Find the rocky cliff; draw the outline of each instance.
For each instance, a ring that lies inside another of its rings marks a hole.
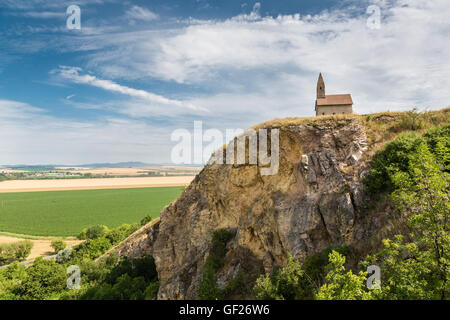
[[[367,141],[366,131],[361,117],[351,116],[336,118],[328,117],[307,121],[275,121],[262,124],[255,128],[279,128],[279,172],[274,175],[261,176],[257,165],[224,165],[214,164],[205,166],[179,198],[161,212],[160,220],[144,227],[115,249],[117,254],[135,257],[144,253],[154,255],[161,286],[158,293],[158,299],[195,299],[202,276],[204,264],[211,248],[212,233],[219,229],[230,229],[235,236],[228,243],[224,267],[216,274],[219,286],[224,287],[239,274],[244,274],[249,284],[261,273],[284,264],[289,254],[302,259],[331,245],[348,244],[355,248],[362,248],[389,226],[393,215],[385,208],[367,210],[368,199],[361,181],[367,170],[367,160],[373,152]]]

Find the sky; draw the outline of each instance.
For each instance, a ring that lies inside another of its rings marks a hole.
[[[193,131],[194,121],[202,121],[203,129],[243,129],[273,118],[313,116],[317,77],[322,72],[328,93],[352,93],[355,112],[361,114],[386,111],[402,111],[417,107],[420,111],[440,109],[449,106],[450,84],[450,2],[446,0],[286,0],[282,1],[192,0],[161,0],[139,1],[107,0],[0,0],[0,165],[29,164],[74,164],[135,161],[150,163],[171,163],[171,150],[178,143],[171,140],[171,135],[177,128]],[[80,29],[73,29],[71,13],[66,12],[70,4],[80,7]]]

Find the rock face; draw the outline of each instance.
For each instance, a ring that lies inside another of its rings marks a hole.
[[[363,126],[354,118],[338,121],[327,121],[279,127],[280,140],[279,171],[276,175],[261,176],[257,165],[207,165],[178,199],[162,211],[160,221],[138,231],[139,235],[132,236],[117,248],[118,255],[137,256],[145,252],[154,256],[161,285],[158,294],[158,299],[195,299],[203,270],[203,266],[210,250],[212,233],[216,230],[226,228],[235,231],[235,236],[228,244],[225,265],[218,275],[219,285],[224,286],[232,280],[239,271],[257,277],[260,273],[271,271],[274,266],[284,265],[289,254],[302,259],[331,245],[348,244],[356,246],[363,240],[371,239],[383,226],[383,215],[364,215],[364,205],[367,201],[361,180],[367,164],[362,160],[367,149],[366,135]]]

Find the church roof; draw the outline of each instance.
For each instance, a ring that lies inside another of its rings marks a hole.
[[[317,106],[338,105],[346,105],[353,104],[352,97],[351,99],[351,94],[338,94],[334,95],[326,95],[325,98],[319,98],[315,101]]]

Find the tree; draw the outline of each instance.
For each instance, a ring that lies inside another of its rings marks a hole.
[[[304,272],[299,261],[295,259],[292,255],[289,255],[286,265],[282,268],[277,268],[270,274],[262,275],[264,276],[257,278],[254,290],[257,298],[265,300],[290,300],[298,298],[298,293],[302,286],[301,282],[303,278]]]
[[[449,292],[449,214],[450,210],[449,193],[450,177],[447,171],[447,165],[449,157],[449,144],[442,139],[439,130],[434,130],[438,133],[424,137],[428,140],[428,145],[424,142],[420,143],[415,150],[408,155],[408,171],[397,170],[390,175],[395,187],[391,197],[393,202],[409,222],[411,233],[406,236],[398,235],[392,240],[387,239],[383,241],[384,248],[376,254],[368,257],[361,265],[376,264],[381,266],[384,284],[379,298],[386,299],[447,299]],[[430,149],[434,150],[433,154]]]
[[[15,259],[22,260],[29,256],[30,253],[33,246],[33,243],[29,240],[21,241],[9,244],[0,244],[0,265],[9,263]]]
[[[26,270],[26,275],[22,281],[12,292],[17,295],[26,300],[40,300],[44,299],[52,293],[64,290],[66,286],[66,269],[62,266],[51,260],[43,260],[42,258],[38,258],[31,267]]]
[[[353,274],[351,270],[345,273],[345,257],[334,250],[330,253],[329,258],[330,263],[327,268],[326,283],[319,290],[316,296],[316,299],[321,300],[368,300],[372,299],[372,293],[366,288],[366,273],[361,271],[359,274]]]
[[[96,239],[103,236],[108,232],[108,228],[106,226],[102,225],[96,225],[83,230],[78,236],[79,240],[92,239]]]
[[[25,240],[13,244],[14,246],[15,254],[15,258],[21,260],[25,259],[26,258],[30,255],[33,244],[30,240]]]
[[[64,241],[59,239],[54,239],[56,240],[52,240],[51,245],[52,249],[53,248],[55,253],[57,253],[62,250],[64,250],[67,246],[67,245]]]
[[[398,172],[393,175],[393,180],[397,188],[392,195],[392,200],[403,213],[409,217],[409,223],[413,231],[412,238],[420,249],[413,257],[417,261],[421,262],[424,268],[416,269],[416,272],[426,272],[422,276],[427,279],[427,289],[439,295],[442,300],[448,296],[449,270],[450,266],[449,253],[450,237],[449,233],[450,227],[449,215],[450,209],[449,193],[450,183],[450,175],[445,170],[445,164],[449,157],[450,149],[439,140],[434,148],[438,151],[438,157],[434,156],[425,143],[421,143],[415,152],[411,154],[409,161],[409,173]]]
[[[150,221],[151,223],[152,218],[151,214],[147,214],[144,218],[141,219],[140,224],[142,226],[143,226],[149,223]]]

